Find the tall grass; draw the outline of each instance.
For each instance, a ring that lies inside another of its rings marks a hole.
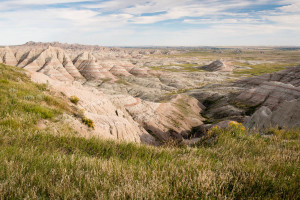
[[[64,100],[57,99],[58,103],[50,103],[43,98],[37,98],[49,94],[47,90],[42,90],[35,84],[30,82],[19,69],[0,65],[0,79],[6,80],[3,84],[0,80],[0,164],[0,199],[299,199],[300,195],[299,181],[300,177],[299,160],[299,140],[292,138],[284,139],[276,134],[266,138],[256,134],[250,134],[238,127],[224,130],[212,129],[204,145],[203,141],[197,147],[185,148],[166,147],[162,148],[120,142],[106,141],[94,138],[89,139],[78,137],[71,128],[60,128],[59,123],[55,123],[55,119],[63,112],[68,112],[68,106],[62,107]],[[53,134],[52,129],[41,130],[37,129],[35,124],[41,120],[52,120],[56,130],[62,134]],[[35,110],[28,110],[24,109],[25,104],[29,106],[37,104],[41,107]],[[43,108],[54,113],[50,117],[44,116],[41,112]],[[35,97],[24,100],[23,95]],[[10,77],[3,75],[8,72]]]

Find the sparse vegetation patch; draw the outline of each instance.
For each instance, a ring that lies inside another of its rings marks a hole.
[[[77,105],[80,100],[77,96],[71,96],[70,99],[70,101],[76,105]]]
[[[247,67],[251,69],[246,69],[236,70],[235,69],[234,74],[238,75],[242,75],[244,74],[254,76],[258,76],[267,73],[273,73],[284,69],[288,67],[297,66],[297,64],[285,63],[267,63],[252,65],[244,63],[234,63],[237,65]]]

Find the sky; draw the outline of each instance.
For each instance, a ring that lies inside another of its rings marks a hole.
[[[22,44],[29,41],[44,42],[51,42],[55,41],[67,43],[93,44],[107,46],[244,46],[260,46],[264,45],[281,46],[300,46],[300,0],[86,0],[0,0],[0,45],[9,45]]]

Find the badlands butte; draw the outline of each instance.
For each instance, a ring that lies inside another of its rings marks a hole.
[[[271,127],[288,128],[300,127],[300,50],[296,48],[264,47],[232,47],[166,48],[114,48],[76,44],[44,43],[29,42],[23,45],[4,47],[0,47],[0,63],[25,69],[32,81],[47,84],[54,96],[58,98],[71,98],[78,97],[79,101],[76,105],[69,102],[87,118],[93,121],[93,129],[86,126],[78,116],[64,114],[60,120],[69,125],[83,136],[159,145],[173,141],[189,145],[197,142],[212,126],[217,125],[224,128],[232,121],[243,123],[246,128],[263,131]],[[43,129],[51,124],[44,120],[37,124],[38,128]]]

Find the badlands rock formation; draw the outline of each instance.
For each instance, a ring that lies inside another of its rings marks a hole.
[[[54,90],[62,93],[68,97],[75,95],[80,99],[78,107],[85,110],[85,116],[93,120],[95,124],[95,130],[91,131],[92,136],[97,136],[105,138],[147,143],[156,145],[162,142],[166,142],[175,138],[171,134],[170,130],[175,131],[177,137],[182,137],[188,135],[190,129],[195,126],[201,125],[203,119],[199,114],[203,107],[197,100],[186,96],[178,96],[167,103],[155,103],[142,100],[131,96],[119,95],[107,95],[96,89],[91,87],[82,86],[79,82],[64,82],[52,79],[40,73],[32,72],[31,75],[33,81],[41,83],[49,83]],[[73,127],[77,127],[78,131],[86,135],[89,133],[81,127],[76,126],[76,122],[72,121]]]
[[[255,108],[259,108],[246,122],[246,126],[253,128],[262,129],[267,128],[271,126],[290,127],[294,127],[299,126],[300,117],[299,112],[300,88],[299,84],[300,72],[300,66],[297,66],[278,72],[271,74],[265,74],[261,76],[254,77],[240,81],[240,82],[249,87],[254,87],[241,92],[236,98],[236,100],[242,103]]]
[[[52,89],[57,92],[60,92],[69,97],[76,95],[80,100],[78,104],[79,109],[83,109],[85,116],[93,120],[95,124],[95,130],[85,130],[83,125],[79,126],[76,124],[76,120],[71,121],[72,127],[75,127],[78,131],[81,134],[104,138],[109,139],[116,139],[135,142],[139,143],[141,142],[153,144],[156,142],[154,138],[146,132],[144,128],[134,121],[127,111],[123,107],[119,107],[113,104],[109,97],[94,88],[82,86],[80,83],[76,82],[72,83],[68,82],[63,82],[49,78],[43,74],[35,72],[31,72],[31,79],[36,82],[41,83],[46,83],[50,84]]]
[[[147,68],[135,67],[131,69],[130,72],[132,74],[136,76],[147,76],[148,74],[148,69]]]
[[[243,91],[236,99],[238,101],[251,106],[259,106],[261,105],[266,106],[272,110],[275,110],[279,105],[285,101],[289,101],[300,98],[300,87],[294,87],[293,85],[281,83],[279,82],[275,82],[271,81],[273,82],[264,82],[257,87]]]
[[[187,138],[191,129],[202,124],[203,119],[200,114],[204,106],[200,103],[195,98],[183,95],[170,96],[169,100],[163,103],[154,102],[145,100],[163,96],[168,92],[177,91],[176,84],[165,77],[160,80],[159,76],[163,76],[163,73],[153,71],[148,68],[134,65],[130,60],[133,57],[126,51],[118,49],[79,46],[78,49],[71,45],[52,43],[55,47],[48,44],[40,43],[29,43],[25,45],[2,48],[0,48],[0,54],[1,62],[23,68],[29,71],[33,81],[41,83],[48,83],[55,92],[62,93],[69,98],[75,94],[80,100],[77,108],[85,110],[85,116],[93,120],[95,124],[95,130],[89,130],[76,119],[68,117],[69,122],[83,135],[94,136],[112,139],[131,141],[139,143],[158,144],[162,142],[166,142],[173,139],[182,141]],[[156,54],[160,52],[152,52]],[[180,84],[179,80],[175,80]]]
[[[115,66],[117,65],[113,66],[112,69],[111,67],[109,71],[114,75],[117,76],[129,76],[131,75],[125,68],[121,66]]]
[[[146,100],[159,102],[171,93],[175,93],[178,90],[200,87],[198,86],[209,83],[218,83],[230,78],[225,74],[217,72],[195,72],[191,73],[184,70],[173,73],[168,71],[154,70],[150,67],[174,64],[180,65],[183,64],[195,64],[199,65],[205,63],[194,58],[187,59],[178,57],[170,58],[160,58],[162,57],[149,58],[145,52],[149,52],[149,55],[159,53],[159,51],[147,50],[111,48],[83,45],[72,45],[57,43],[38,43],[30,42],[24,45],[7,47],[8,48],[0,48],[0,58],[2,62],[24,68],[31,71],[41,72],[49,76],[54,79],[62,81],[78,81],[86,85],[97,87],[102,91],[108,94],[118,94],[131,95]],[[167,52],[172,50],[164,50],[160,53],[165,54]]]
[[[258,110],[246,121],[245,125],[250,128],[259,129],[266,129],[270,127],[275,127],[277,126],[281,128],[289,128],[300,127],[300,99],[295,99],[291,101],[286,101],[281,104],[276,110],[272,112],[269,108],[264,106],[262,107]]]
[[[230,64],[225,62],[224,60],[220,59],[221,60],[217,60],[213,62],[208,65],[201,67],[199,68],[207,71],[218,71],[229,72],[233,70],[233,69],[230,65]]]
[[[137,49],[105,48],[107,47],[80,45],[72,45],[57,43],[38,43],[30,42],[24,45],[0,48],[0,62],[26,69],[30,72],[33,81],[51,84],[52,89],[69,97],[74,95],[79,97],[78,109],[85,109],[85,116],[95,121],[95,130],[89,130],[76,119],[70,116],[66,118],[80,133],[86,136],[96,136],[113,139],[147,143],[156,145],[171,140],[176,140],[190,144],[191,129],[195,127],[211,127],[211,125],[203,125],[203,122],[211,124],[227,124],[231,120],[242,122],[248,118],[246,124],[250,127],[267,127],[267,124],[277,124],[290,127],[297,125],[298,115],[291,114],[293,107],[298,108],[300,93],[300,67],[291,68],[272,74],[249,78],[235,82],[228,82],[234,78],[229,75],[233,69],[230,64],[221,59],[213,62],[209,60],[200,60],[196,58],[183,58],[179,56],[148,56],[153,54],[166,55],[176,54],[179,52],[168,50]],[[288,118],[279,123],[280,113],[291,112],[285,114]],[[196,67],[205,65],[200,70]],[[187,70],[186,66],[193,66]],[[256,110],[259,110],[251,117]],[[201,135],[201,131],[196,134]]]
[[[251,85],[253,86],[263,84],[261,83],[266,82],[275,81],[287,84],[290,84],[296,87],[299,87],[300,85],[300,66],[296,67],[291,67],[281,71],[274,73],[270,74],[266,74],[259,76],[252,77],[238,82],[243,83],[246,85]]]
[[[271,74],[265,74],[261,76],[256,76],[232,83],[214,84],[209,84],[200,88],[191,90],[185,93],[198,99],[206,108],[201,115],[206,117],[208,123],[216,123],[228,120],[234,120],[240,122],[245,122],[246,126],[253,128],[264,128],[276,125],[289,127],[298,126],[297,120],[300,121],[299,116],[294,112],[297,112],[297,103],[300,98],[299,76],[300,66],[297,67],[289,68],[285,70]],[[206,125],[200,127],[201,131],[205,127],[211,127]],[[257,111],[252,117],[251,115],[256,111]],[[290,104],[289,108],[286,106]],[[280,114],[283,113],[284,117]],[[248,116],[251,116],[250,120]],[[286,109],[285,112],[282,110]]]
[[[17,61],[12,51],[9,47],[4,47],[6,48],[0,49],[0,62],[2,63],[6,63],[4,64],[15,66],[17,65]]]
[[[113,66],[109,67],[107,61],[103,63],[102,67],[99,57],[99,53],[95,53],[85,51],[81,52],[76,55],[77,51],[70,53],[58,47],[46,46],[45,48],[42,44],[38,45],[34,43],[28,43],[32,46],[21,46],[1,48],[0,51],[0,61],[6,64],[21,67],[31,71],[41,72],[49,76],[54,79],[62,81],[72,81],[76,80],[87,81],[94,80],[100,81],[106,79],[116,80],[115,75],[131,75],[128,71],[132,70],[133,66],[127,61],[116,63],[109,63]]]

